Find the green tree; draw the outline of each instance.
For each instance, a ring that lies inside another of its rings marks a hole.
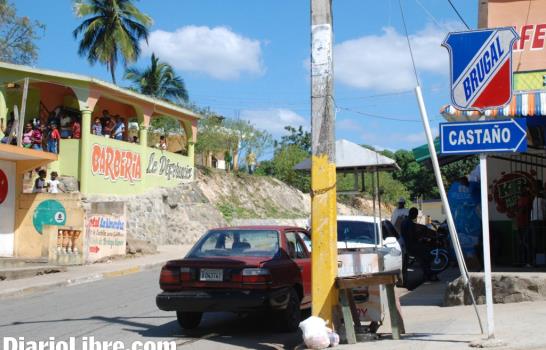
[[[27,17],[17,17],[16,8],[14,4],[5,0],[0,0],[0,61],[19,64],[25,64],[29,65],[34,63],[38,56],[38,49],[35,43],[42,35],[45,28],[43,24],[37,21],[32,21]]]
[[[269,169],[271,175],[288,184],[297,188],[303,192],[309,192],[310,188],[310,176],[308,172],[301,171],[297,171],[293,169],[295,165],[309,157],[309,153],[298,146],[299,145],[291,144],[280,147],[276,150],[270,165],[266,163],[266,167],[258,173],[267,173]],[[262,165],[260,165],[259,170]]]
[[[236,154],[239,165],[244,162],[243,155],[245,155],[251,151],[259,158],[265,150],[271,147],[273,143],[271,134],[264,130],[259,129],[246,120],[225,119],[223,125],[227,129],[226,131],[231,137],[227,138],[229,143],[228,147],[234,153],[234,163]]]
[[[86,19],[73,31],[74,37],[82,36],[79,45],[78,52],[80,56],[87,56],[88,61],[92,64],[99,62],[106,65],[111,74],[113,83],[116,84],[115,71],[117,64],[121,60],[125,66],[137,60],[140,54],[139,40],[148,38],[148,29],[152,23],[152,19],[138,10],[133,4],[131,0],[75,0],[74,11],[77,17]]]
[[[167,63],[161,61],[152,53],[151,60],[151,64],[143,70],[133,67],[127,69],[124,78],[133,82],[133,88],[143,94],[177,103],[180,101],[188,102],[188,93],[183,79],[176,75],[172,66]]]
[[[294,145],[307,152],[311,154],[312,141],[311,137],[311,133],[307,131],[304,131],[302,126],[300,125],[297,129],[291,126],[285,126],[284,128],[289,134],[282,136],[279,142],[275,141],[275,147],[289,145]]]

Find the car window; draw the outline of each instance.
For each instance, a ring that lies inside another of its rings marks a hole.
[[[378,236],[379,232],[376,224],[372,222],[337,220],[337,226],[338,242],[366,243],[367,244],[376,244],[376,233]],[[374,231],[374,227],[376,228]]]
[[[196,245],[192,250],[188,256],[193,257],[222,256],[273,256],[277,254],[279,249],[279,239],[277,231],[269,230],[214,230],[208,232]]]
[[[383,238],[385,239],[388,237],[393,237],[397,239],[399,238],[399,235],[396,229],[392,223],[388,220],[384,220],[382,223],[382,230]]]
[[[307,249],[308,252],[312,252],[311,251],[312,242],[311,239],[308,234],[307,234],[303,232],[298,232],[298,234],[305,245]]]
[[[286,232],[285,236],[287,240],[287,252],[290,258],[295,259],[301,259],[308,258],[308,255],[303,246],[303,244],[299,238],[299,234],[295,232]]]

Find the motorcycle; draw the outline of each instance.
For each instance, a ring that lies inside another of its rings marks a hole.
[[[448,268],[451,260],[449,252],[450,247],[449,234],[446,222],[442,223],[434,220],[430,225],[426,226],[420,225],[420,237],[419,241],[426,247],[427,252],[431,255],[430,268],[436,274],[442,272]],[[411,266],[415,262],[416,258],[408,255],[408,266]]]

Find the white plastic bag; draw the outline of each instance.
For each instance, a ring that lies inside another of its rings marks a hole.
[[[299,324],[299,328],[302,330],[304,343],[310,349],[316,350],[328,348],[330,345],[330,338],[328,330],[326,326],[326,321],[319,317],[311,316]]]

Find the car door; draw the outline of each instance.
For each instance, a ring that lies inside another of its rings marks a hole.
[[[311,259],[310,254],[300,236],[302,234],[306,234],[305,232],[291,231],[285,232],[287,243],[289,257],[297,264],[299,271],[299,280],[303,288],[303,295],[302,304],[307,304],[311,302]]]

